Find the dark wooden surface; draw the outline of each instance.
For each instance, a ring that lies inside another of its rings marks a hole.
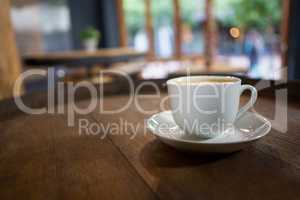
[[[70,67],[75,66],[80,66],[84,65],[91,66],[95,64],[99,64],[108,65],[118,62],[124,62],[135,59],[139,58],[143,58],[145,56],[145,52],[139,52],[129,48],[113,48],[109,49],[100,49],[96,51],[92,52],[84,51],[73,51],[45,53],[40,53],[27,55],[23,56],[23,60],[25,65],[29,66],[33,66],[46,67],[56,65],[66,65]]]
[[[99,108],[87,115],[76,115],[75,127],[67,127],[67,114],[54,114],[32,115],[19,114],[12,117],[0,117],[0,199],[140,199],[256,199],[300,199],[300,193],[300,108],[299,104],[290,102],[288,109],[288,133],[281,133],[273,129],[269,135],[259,141],[249,148],[237,153],[211,156],[184,154],[166,146],[159,141],[147,131],[143,135],[144,122],[151,114],[142,114],[134,104],[130,104],[127,109],[117,114],[106,114],[100,113]],[[112,132],[106,138],[103,131],[98,134],[79,134],[78,119],[86,119],[90,122],[104,125],[113,124],[120,124],[120,118],[137,126],[137,135],[131,140],[133,131],[127,131]],[[263,115],[272,119],[274,114],[274,99],[260,97],[256,105],[256,110]],[[119,108],[129,100],[127,95],[105,97],[100,104],[107,109],[114,109]],[[139,97],[139,105],[146,110],[158,109],[162,98],[145,98]],[[77,103],[83,107],[88,106],[89,100],[83,100]],[[243,96],[242,101],[247,99]]]

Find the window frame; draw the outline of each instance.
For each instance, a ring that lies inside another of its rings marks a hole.
[[[146,22],[145,27],[148,40],[147,60],[166,60],[175,59],[175,60],[184,58],[185,59],[190,57],[194,59],[198,57],[200,59],[205,59],[205,65],[208,70],[213,65],[215,61],[216,49],[216,37],[210,37],[216,34],[216,23],[215,18],[213,12],[213,6],[214,0],[205,0],[205,10],[206,20],[204,24],[204,38],[205,36],[204,53],[202,54],[194,54],[184,55],[181,48],[182,42],[182,34],[181,25],[182,25],[180,4],[179,0],[172,0],[173,16],[174,23],[173,27],[175,36],[174,43],[175,41],[175,50],[173,56],[169,57],[165,59],[158,58],[155,54],[154,43],[154,36],[153,19],[151,11],[151,0],[144,0],[145,8],[145,16]],[[282,13],[281,28],[280,39],[282,48],[282,52],[281,56],[282,60],[282,67],[287,66],[287,54],[289,31],[289,18],[290,14],[289,10],[290,6],[290,0],[282,0]],[[123,0],[116,0],[120,31],[119,35],[120,43],[120,47],[128,47],[128,36],[126,27],[126,23],[124,13],[124,4]]]

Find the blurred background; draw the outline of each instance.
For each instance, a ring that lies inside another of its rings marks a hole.
[[[12,83],[20,73],[33,68],[46,70],[50,68],[55,69],[55,79],[67,82],[75,82],[83,80],[88,80],[96,84],[115,81],[113,75],[99,81],[98,74],[112,69],[121,71],[139,80],[159,80],[187,74],[232,74],[257,79],[277,80],[286,78],[295,79],[297,74],[295,53],[298,47],[296,37],[298,29],[297,9],[299,9],[298,1],[288,0],[165,0],[85,0],[2,0],[0,4],[1,20],[0,18],[2,55],[0,67],[3,73],[1,90],[3,98],[11,96],[11,88]],[[47,86],[47,79],[43,77],[30,77],[24,86],[26,92],[45,90]],[[5,93],[5,88],[9,88]]]

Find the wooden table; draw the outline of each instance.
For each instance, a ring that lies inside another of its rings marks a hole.
[[[112,48],[108,49],[100,49],[96,51],[92,52],[84,51],[70,51],[60,52],[44,53],[40,53],[25,55],[23,57],[24,64],[28,66],[32,66],[47,67],[57,65],[66,65],[70,67],[82,66],[86,66],[88,67],[96,64],[109,65],[118,62],[123,62],[139,58],[143,58],[145,56],[145,52],[139,52],[133,49],[127,48]]]
[[[102,199],[205,199],[264,199],[300,199],[300,105],[290,102],[288,109],[288,133],[281,133],[273,129],[270,134],[256,143],[251,147],[240,152],[227,155],[206,156],[202,155],[192,155],[181,153],[161,143],[147,131],[143,135],[144,121],[150,114],[142,114],[134,104],[130,104],[128,108],[118,114],[101,114],[98,109],[88,115],[76,115],[75,127],[67,127],[67,114],[54,114],[32,115],[19,114],[12,116],[1,116],[0,124],[0,199]],[[123,130],[111,132],[108,136],[104,137],[105,131],[101,131],[97,134],[79,134],[78,119],[86,119],[90,123],[102,124],[105,128],[109,124],[121,125],[124,121],[136,125],[137,135],[131,140],[132,130]],[[119,108],[128,101],[128,95],[106,96],[101,103],[105,109],[110,110]],[[274,100],[260,97],[256,105],[256,110],[263,115],[272,119],[274,112]],[[148,110],[159,108],[160,98],[149,99],[140,97],[139,102],[141,107]],[[82,100],[77,105],[86,106],[90,100]],[[242,101],[247,100],[243,96]]]

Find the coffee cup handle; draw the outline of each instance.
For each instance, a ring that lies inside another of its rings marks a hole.
[[[242,85],[241,88],[240,95],[246,90],[250,90],[251,94],[250,100],[242,107],[240,109],[237,114],[236,120],[238,119],[246,113],[246,111],[248,111],[255,103],[257,99],[257,92],[256,88],[250,85]]]

